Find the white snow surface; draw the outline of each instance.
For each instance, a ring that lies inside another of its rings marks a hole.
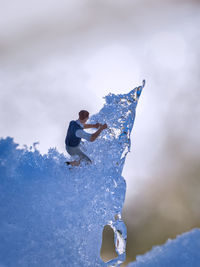
[[[183,234],[179,236],[173,240],[168,240],[167,243],[161,246],[156,246],[149,252],[141,256],[137,256],[136,261],[128,265],[128,267],[200,267],[200,229],[194,229],[191,231]]]
[[[122,176],[122,172],[126,156],[130,148],[130,136],[135,117],[135,111],[140,93],[137,87],[127,94],[119,95],[110,94],[105,97],[105,104],[99,112],[91,117],[89,123],[107,123],[108,127],[94,143],[82,142],[81,147],[93,161],[93,165],[83,165],[71,169],[64,163],[67,159],[65,155],[61,154],[55,149],[49,149],[48,154],[41,155],[37,148],[37,143],[31,149],[26,147],[21,150],[11,137],[0,139],[0,265],[8,267],[31,267],[35,266],[58,267],[64,266],[77,267],[119,266],[126,259],[126,228],[121,218],[121,214],[126,192],[126,182]],[[100,251],[102,239],[102,232],[105,225],[109,225],[113,228],[115,235],[115,244],[118,257],[105,264],[100,257]]]

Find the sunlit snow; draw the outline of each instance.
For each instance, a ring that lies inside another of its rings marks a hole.
[[[142,256],[137,256],[136,262],[129,264],[128,267],[200,267],[200,229],[193,229],[192,231],[183,234],[179,236],[173,240],[168,240],[166,244],[161,246],[156,246],[149,252]]]

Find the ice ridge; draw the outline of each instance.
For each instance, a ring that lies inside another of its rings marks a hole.
[[[128,265],[128,267],[200,267],[200,229],[193,229],[191,231],[178,236],[176,239],[172,240],[169,239],[164,245],[160,246],[156,246],[149,252],[144,255],[137,256],[136,261]]]

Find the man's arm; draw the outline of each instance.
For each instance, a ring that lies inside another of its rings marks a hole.
[[[104,125],[101,125],[99,129],[94,133],[91,135],[90,140],[92,142],[96,140],[96,139],[100,134],[103,130],[107,128],[107,124],[102,124]]]
[[[80,129],[76,130],[76,131],[75,135],[80,138],[82,138],[88,141],[90,141],[91,135],[93,134],[88,133],[81,129]]]
[[[84,124],[84,129],[91,128],[98,128],[102,125],[99,123],[95,123],[97,124]]]

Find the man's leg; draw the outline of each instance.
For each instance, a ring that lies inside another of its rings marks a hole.
[[[81,162],[82,160],[88,163],[92,163],[91,159],[85,154],[80,150],[80,147],[78,151],[77,150],[77,155],[79,155],[80,159]]]
[[[77,155],[76,152],[75,147],[66,146],[66,151],[67,151],[69,155],[73,156]],[[75,160],[73,161],[67,162],[69,161],[65,162],[67,165],[75,166],[79,166],[80,162],[80,159],[79,161]]]
[[[77,155],[79,156],[79,160],[77,160],[79,161],[75,160],[69,163],[70,165],[75,166],[79,166],[81,161],[83,160],[87,162],[88,163],[92,163],[91,159],[85,154],[83,153],[79,147],[79,146],[75,147],[66,147],[67,152],[72,156]]]

